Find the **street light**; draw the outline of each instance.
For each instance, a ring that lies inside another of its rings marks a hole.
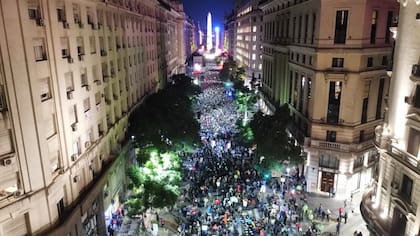
[[[220,182],[218,179],[216,183],[217,189],[217,197],[218,195],[218,188],[219,188],[221,183]]]

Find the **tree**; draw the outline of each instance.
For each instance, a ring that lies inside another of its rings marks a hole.
[[[219,76],[222,81],[233,80],[234,84],[235,82],[236,81],[244,81],[245,71],[244,67],[238,65],[236,61],[230,56],[224,63],[222,69],[219,73]]]
[[[254,139],[257,146],[257,151],[258,153],[256,161],[259,167],[265,171],[280,168],[281,164],[286,161],[292,164],[297,164],[302,163],[303,159],[301,155],[301,147],[297,145],[294,139],[289,137],[286,130],[290,120],[289,110],[286,104],[276,110],[273,116],[264,115],[261,111],[255,114],[250,124],[254,135]]]
[[[151,145],[155,146],[161,150],[169,150],[190,148],[200,144],[199,129],[199,124],[192,109],[192,96],[200,92],[198,88],[191,83],[191,78],[184,76],[178,76],[173,79],[174,83],[147,98],[140,108],[135,111],[130,117],[130,135],[134,135],[140,147]]]
[[[151,150],[149,156],[149,160],[145,163],[143,167],[133,166],[129,167],[128,174],[133,186],[133,194],[126,203],[129,215],[135,215],[143,213],[148,209],[153,208],[161,208],[174,205],[179,197],[179,185],[182,177],[181,174],[181,164],[179,156],[172,152],[159,153],[156,148]]]

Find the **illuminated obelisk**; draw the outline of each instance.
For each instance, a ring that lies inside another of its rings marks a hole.
[[[212,19],[211,14],[209,11],[207,18],[207,41],[206,46],[207,44],[207,49],[208,51],[212,49],[213,48],[212,41]]]

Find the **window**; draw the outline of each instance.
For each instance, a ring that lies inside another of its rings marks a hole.
[[[376,33],[377,23],[377,19],[378,11],[374,10],[372,13],[371,26],[370,43],[373,44],[375,43],[376,39]],[[387,30],[389,30],[388,28]]]
[[[77,24],[81,27],[82,26],[81,17],[80,8],[78,4],[73,4],[73,13],[74,23]]]
[[[336,142],[336,131],[327,131],[326,134],[326,141],[331,142]]]
[[[90,53],[92,54],[96,54],[96,41],[95,36],[90,36],[89,39],[90,49]]]
[[[373,67],[373,57],[368,57],[367,60],[367,67]]]
[[[364,98],[363,101],[362,107],[361,122],[363,124],[367,122],[367,118],[368,106],[368,98]]]
[[[98,105],[101,103],[101,97],[102,99],[101,92],[97,92],[96,94],[95,92],[95,104]]]
[[[82,68],[84,69],[81,69],[81,87],[84,87],[88,85],[88,81],[87,72],[86,68]]]
[[[347,25],[348,17],[348,10],[340,10],[336,12],[336,21],[335,30],[334,43],[337,44],[345,44],[346,40]]]
[[[256,32],[257,30],[257,26],[253,26],[252,31],[252,32]]]
[[[67,72],[66,74],[65,72],[64,78],[65,76],[65,81],[66,91],[74,91],[74,87],[73,74],[72,72]]]
[[[42,18],[41,13],[41,11],[38,0],[29,0],[27,1],[28,7],[28,15],[30,20],[37,20]]]
[[[335,68],[343,68],[344,62],[344,58],[333,58],[332,61],[332,67]]]
[[[84,37],[78,37],[76,38],[77,44],[77,50],[79,58],[79,61],[81,57],[79,57],[85,55],[84,45],[83,38]]]
[[[66,19],[65,6],[63,1],[59,1],[61,2],[57,2],[57,18],[58,22],[66,22]]]
[[[392,11],[388,11],[387,16],[386,26],[385,43],[390,43],[391,33],[389,29],[392,25],[393,17],[393,13]]]
[[[40,80],[40,94],[41,102],[43,102],[50,99],[52,96],[50,86],[50,80],[49,78],[45,78]]]
[[[314,13],[312,17],[312,33],[311,40],[311,44],[314,44],[315,35],[316,19],[316,14]]]
[[[385,79],[383,78],[380,79],[380,80],[378,92],[378,95],[376,109],[376,119],[381,119],[382,109],[382,104],[384,88]]]
[[[413,106],[416,108],[420,109],[420,85],[416,85],[415,96],[414,94],[413,102]]]
[[[90,99],[89,97],[83,100],[84,112],[85,112],[89,111],[91,107],[90,106]]]
[[[62,197],[57,204],[55,205],[57,205],[58,215],[61,220],[64,216],[64,201]]]
[[[36,62],[43,61],[47,60],[47,55],[46,55],[44,39],[40,38],[35,38],[37,39],[33,39],[34,50],[34,54],[35,60]]]
[[[410,128],[408,137],[407,146],[407,152],[416,157],[417,157],[419,152],[420,138],[420,131],[416,129],[412,128]]]
[[[298,29],[298,43],[302,42],[301,41],[302,26],[302,16],[299,16]]]
[[[302,63],[305,64],[306,62],[306,55],[303,54],[302,57]]]
[[[388,60],[387,56],[383,56],[382,59],[381,65],[387,66],[386,65],[388,64]]]
[[[330,81],[329,96],[329,100],[327,112],[327,123],[337,124],[339,121],[339,115],[341,99],[342,82],[340,81]]]
[[[324,167],[334,169],[338,169],[339,165],[339,161],[337,157],[323,154],[321,154],[320,157],[319,161],[319,165],[320,167]]]
[[[406,175],[404,174],[401,188],[401,192],[400,193],[402,197],[411,202],[411,197],[413,185],[413,180]]]
[[[309,99],[311,99],[312,93],[311,88],[312,90],[311,78],[308,78],[308,82],[307,97]]]
[[[309,65],[312,65],[313,64],[312,57],[313,56],[309,56]]]
[[[296,55],[296,61],[299,62],[300,60],[300,54],[298,52]]]
[[[362,167],[364,162],[364,155],[363,155],[356,157],[356,159],[354,161],[353,165],[353,169],[356,169]]]
[[[61,46],[61,50],[62,58],[68,58],[70,57],[69,42],[67,37],[61,37],[60,40]]]

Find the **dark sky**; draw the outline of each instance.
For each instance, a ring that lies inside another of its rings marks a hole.
[[[200,22],[200,26],[203,31],[206,27],[206,20],[208,12],[211,12],[212,15],[213,27],[219,26],[222,32],[223,26],[223,21],[225,13],[231,13],[233,6],[234,0],[181,0],[184,6],[184,10],[194,21],[197,25],[198,20]]]

